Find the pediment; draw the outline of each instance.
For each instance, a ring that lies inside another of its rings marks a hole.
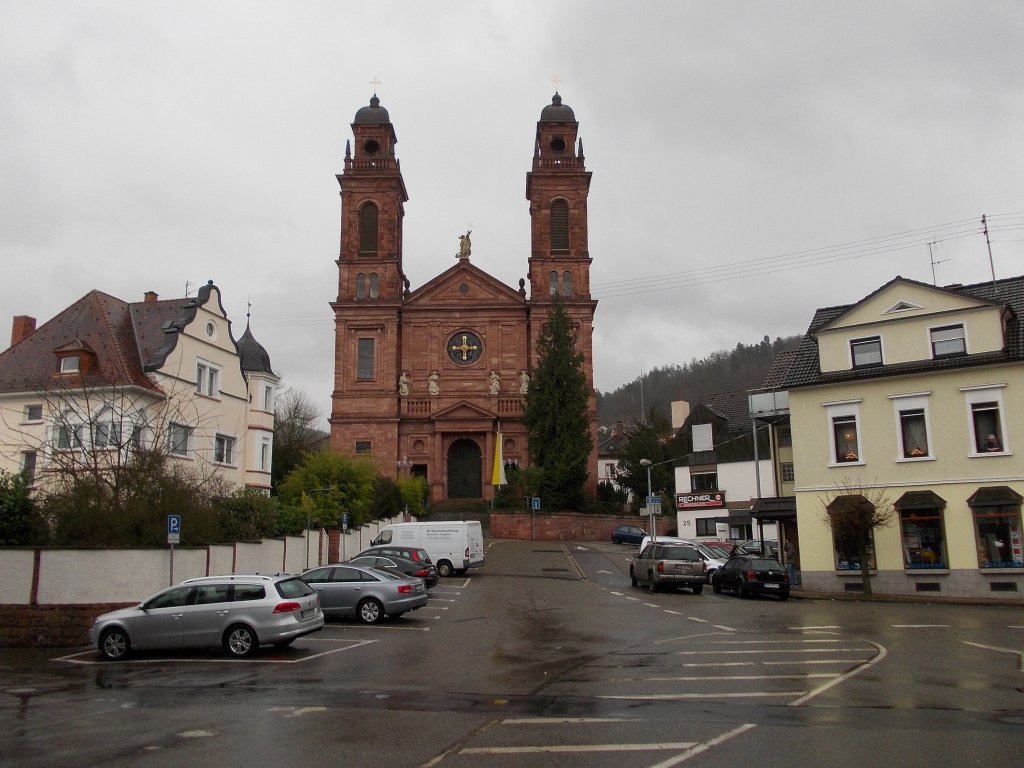
[[[954,289],[941,288],[901,277],[897,277],[880,288],[849,307],[820,330],[827,331],[874,323],[890,321],[902,317],[916,317],[998,306],[995,303],[959,292]]]
[[[478,421],[481,419],[496,419],[497,415],[468,401],[460,401],[440,411],[433,415],[433,421]]]
[[[448,308],[465,307],[474,309],[483,306],[523,306],[526,300],[525,296],[472,264],[467,260],[462,260],[411,293],[404,303],[405,308],[411,309],[441,306]]]

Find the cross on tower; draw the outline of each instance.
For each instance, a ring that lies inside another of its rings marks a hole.
[[[451,345],[451,352],[459,352],[463,361],[468,361],[468,353],[472,351],[476,351],[479,349],[477,345],[472,345],[468,344],[468,339],[467,335],[462,335],[462,341],[461,345]]]
[[[558,93],[561,80],[558,74],[551,80],[555,88],[555,92]]]
[[[377,88],[382,82],[378,80],[376,75],[374,75],[372,80],[368,82],[373,88],[374,95],[376,93]]]

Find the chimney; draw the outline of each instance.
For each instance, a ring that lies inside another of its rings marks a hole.
[[[148,291],[144,293],[144,303],[155,303],[158,299],[158,294],[153,291]]]
[[[13,317],[11,340],[11,346],[13,346],[32,333],[36,328],[36,319],[32,317],[23,315]]]

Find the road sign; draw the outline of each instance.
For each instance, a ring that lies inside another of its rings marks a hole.
[[[541,509],[541,499],[538,497],[533,497],[531,500],[531,508],[533,511],[537,511]]]
[[[168,544],[176,544],[180,543],[181,523],[181,515],[168,515],[167,520],[167,538]]]
[[[648,514],[661,514],[661,497],[656,495],[646,496],[646,503]]]
[[[347,531],[349,527],[349,514],[345,511],[342,515],[342,528]]]

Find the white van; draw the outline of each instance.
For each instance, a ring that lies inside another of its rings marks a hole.
[[[484,566],[484,554],[482,528],[479,521],[439,521],[435,522],[417,522],[389,524],[371,541],[371,545],[401,545],[421,548],[426,550],[441,577],[450,576],[454,573],[463,574],[467,569]]]

